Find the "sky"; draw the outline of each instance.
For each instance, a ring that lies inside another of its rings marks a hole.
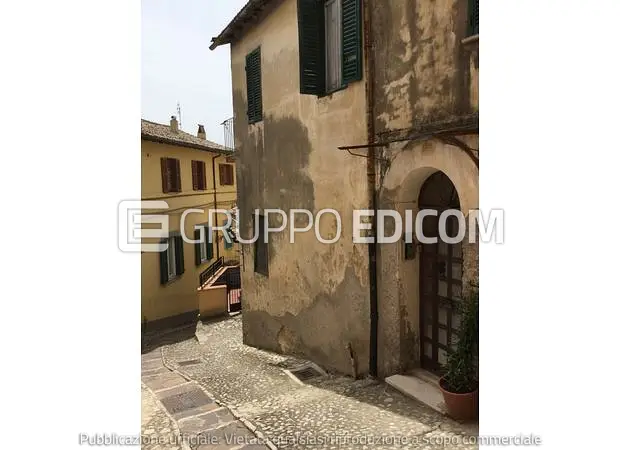
[[[155,122],[169,124],[170,116],[177,115],[177,101],[181,107],[181,124],[183,131],[193,134],[197,133],[198,124],[204,124],[208,140],[224,144],[224,134],[221,122],[233,116],[230,64],[230,45],[222,46],[213,51],[209,50],[211,38],[217,36],[244,5],[247,0],[142,0],[141,92],[142,118]]]

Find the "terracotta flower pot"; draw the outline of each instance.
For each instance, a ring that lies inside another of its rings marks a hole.
[[[478,415],[478,389],[469,393],[454,393],[445,389],[445,384],[443,376],[439,381],[439,387],[443,395],[444,400],[449,415],[453,418],[457,420],[467,421],[477,419]]]

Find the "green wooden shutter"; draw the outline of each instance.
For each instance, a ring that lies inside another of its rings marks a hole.
[[[469,0],[469,11],[468,18],[469,16],[468,26],[469,30],[469,35],[473,36],[479,33],[479,4],[478,0]]]
[[[206,236],[205,239],[207,239],[207,259],[210,260],[213,258],[213,242],[208,240],[211,235],[211,231],[210,227],[205,227],[205,232]],[[212,240],[216,238],[216,236],[212,236]]]
[[[227,228],[227,234],[230,238],[231,240],[229,243],[224,237],[225,249],[230,249],[233,247],[231,230],[231,226],[229,225]]]
[[[176,271],[177,276],[184,274],[184,255],[183,246],[184,242],[181,235],[174,236],[176,248],[175,246]]]
[[[163,285],[167,283],[168,281],[168,264],[167,260],[168,254],[168,250],[167,250],[160,252],[160,283]],[[164,244],[168,241],[163,239],[160,243]]]
[[[323,2],[315,0],[298,0],[298,27],[300,71],[300,93],[319,96],[325,94],[325,31],[324,6]]]
[[[404,247],[405,251],[404,252],[405,260],[414,260],[415,258],[416,245],[411,234],[409,233],[405,233],[404,240]],[[410,237],[411,242],[407,242],[408,237],[409,239]]]
[[[246,56],[246,74],[247,96],[247,108],[248,122],[251,124],[262,120],[262,92],[261,69],[261,55],[260,48],[258,48]]]
[[[201,253],[200,249],[201,245],[200,242],[199,242],[194,245],[195,249],[195,264],[196,266],[200,266],[202,262],[201,257]],[[199,240],[200,238],[200,229],[198,228],[194,230],[194,240]]]
[[[360,0],[342,0],[342,59],[343,81],[345,85],[362,79],[362,18]]]

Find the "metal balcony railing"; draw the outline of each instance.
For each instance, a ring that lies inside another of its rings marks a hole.
[[[228,258],[220,257],[208,267],[200,275],[200,287],[204,287],[218,272],[222,267],[236,267],[240,265],[239,259],[233,258]]]
[[[220,257],[212,264],[200,274],[200,286],[203,287],[218,271],[223,265],[224,261],[223,257]]]
[[[229,150],[234,151],[234,137],[233,118],[229,118],[220,124],[224,127],[224,146]]]

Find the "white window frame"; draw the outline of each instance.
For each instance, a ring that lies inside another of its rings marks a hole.
[[[329,93],[342,88],[343,81],[342,72],[342,0],[327,0],[324,7],[325,25],[325,91]],[[330,20],[334,22],[336,26],[331,26]]]

